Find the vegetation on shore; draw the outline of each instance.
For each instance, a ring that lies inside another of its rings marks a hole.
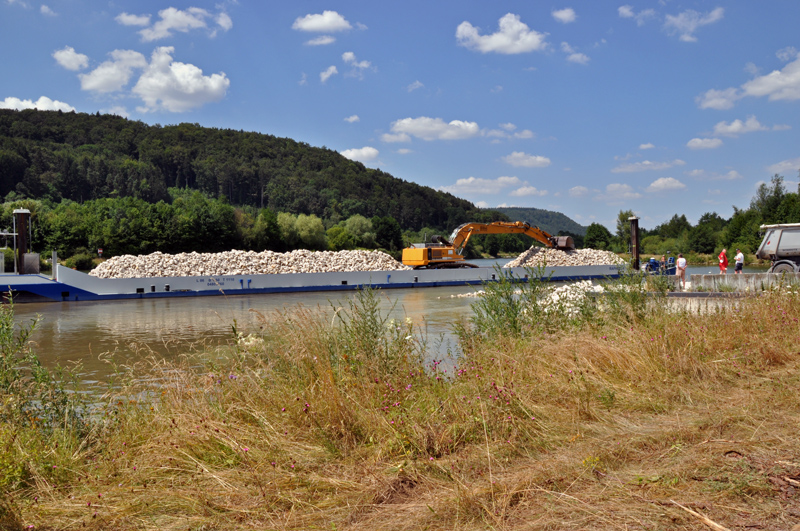
[[[119,378],[103,399],[71,392],[62,374],[20,371],[20,364],[38,367],[24,331],[14,328],[12,308],[0,307],[0,526],[9,529],[377,529],[704,529],[703,517],[724,527],[787,528],[800,520],[800,444],[798,440],[800,368],[795,339],[800,335],[800,297],[792,287],[699,314],[672,308],[659,296],[648,295],[635,274],[610,285],[607,296],[545,306],[538,304],[547,285],[495,283],[473,305],[473,318],[457,326],[459,357],[432,361],[423,323],[389,320],[376,309],[379,292],[365,291],[321,314],[299,308],[261,317],[262,331],[234,330],[230,348],[171,364],[155,360],[120,369]]]

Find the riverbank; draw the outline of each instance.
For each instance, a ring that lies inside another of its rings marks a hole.
[[[263,332],[236,337],[230,348],[168,363],[154,360],[119,370],[119,389],[92,406],[91,415],[75,416],[85,405],[41,380],[13,380],[5,387],[0,430],[0,522],[10,529],[255,529],[524,529],[701,529],[705,518],[724,527],[789,528],[800,521],[800,444],[798,440],[800,367],[795,341],[800,333],[800,296],[772,292],[708,314],[668,311],[661,300],[638,291],[624,278],[599,307],[585,304],[544,311],[531,302],[542,287],[534,282],[520,298],[506,296],[519,285],[491,284],[473,309],[473,319],[457,327],[461,357],[454,372],[423,362],[428,347],[419,323],[383,317],[369,291],[343,306],[332,320],[308,310],[286,311],[280,319],[263,317]],[[47,415],[35,407],[52,403]]]

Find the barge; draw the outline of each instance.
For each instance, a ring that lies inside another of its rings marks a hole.
[[[515,281],[527,281],[531,270],[522,267],[503,269],[501,273],[492,268],[399,270],[314,273],[164,277],[102,279],[56,264],[53,277],[37,274],[0,274],[0,291],[15,302],[47,302],[92,301],[151,298],[262,294],[316,291],[344,291],[366,287],[382,289],[477,285],[498,280],[499,275],[507,274]],[[571,281],[593,279],[618,278],[622,265],[590,265],[586,266],[557,266],[544,268],[543,278],[552,281]]]

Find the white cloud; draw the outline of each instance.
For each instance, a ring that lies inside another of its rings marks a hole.
[[[687,142],[687,147],[693,150],[708,149],[715,149],[721,147],[723,143],[722,139],[716,138],[694,138]]]
[[[307,75],[306,73],[302,73],[301,78],[298,82],[298,85],[304,86],[307,85]]]
[[[138,52],[130,50],[114,50],[109,54],[112,59],[104,62],[87,74],[78,74],[82,90],[103,93],[119,91],[130,81],[135,69],[141,69],[147,67],[147,61],[144,55]]]
[[[767,96],[770,101],[783,100],[795,100],[800,99],[800,57],[797,57],[794,61],[789,63],[781,70],[776,70],[770,73],[747,82],[741,86],[742,91],[744,96],[762,97]]]
[[[569,196],[574,197],[581,197],[586,196],[589,192],[589,188],[582,186],[577,186],[570,188],[568,192]]]
[[[777,51],[776,53],[776,57],[784,62],[788,62],[798,57],[799,54],[797,49],[791,46],[789,46]]]
[[[726,110],[732,108],[735,102],[742,97],[734,87],[722,90],[710,89],[705,93],[695,98],[699,108],[704,109]]]
[[[549,166],[551,164],[551,160],[547,157],[536,155],[530,155],[523,152],[512,152],[511,154],[502,158],[503,161],[510,165],[517,167],[535,167],[540,168]]]
[[[357,115],[352,115],[346,118],[343,120],[349,123],[359,122],[360,120],[359,116]]]
[[[46,5],[41,5],[40,9],[40,13],[46,16],[57,16],[57,15],[51,8]]]
[[[174,112],[187,111],[221,99],[226,95],[230,82],[224,72],[205,76],[200,68],[194,65],[174,61],[170,54],[174,52],[174,47],[158,47],[152,54],[150,63],[131,91],[144,101],[145,107],[137,109],[143,112],[159,110]]]
[[[371,62],[367,61],[358,61],[354,53],[352,52],[346,52],[342,54],[342,60],[353,69],[346,75],[353,77],[363,78],[363,71],[372,67]]]
[[[417,80],[409,85],[408,85],[407,89],[408,93],[413,91],[424,87],[424,84]]]
[[[741,134],[752,132],[769,130],[769,128],[759,123],[755,116],[749,116],[745,122],[739,119],[737,119],[729,123],[722,121],[717,123],[714,128],[714,134],[720,136],[737,136]]]
[[[768,174],[796,175],[800,169],[800,157],[793,159],[785,160],[769,166],[767,168]]]
[[[114,115],[126,118],[130,116],[127,110],[124,106],[113,106],[113,107],[100,111],[106,114]]]
[[[495,179],[487,179],[472,177],[457,180],[455,185],[440,187],[439,190],[455,194],[477,195],[480,194],[495,194],[499,193],[500,189],[521,184],[521,181],[515,176],[502,176]]]
[[[378,158],[379,152],[375,147],[366,146],[359,149],[350,149],[341,152],[341,155],[348,159],[363,162],[373,161]]]
[[[478,208],[484,208],[484,209],[489,207],[489,204],[485,201],[478,201],[474,203]]]
[[[681,190],[685,189],[686,185],[674,178],[670,177],[660,178],[651,183],[646,190],[648,192],[659,192]]]
[[[127,26],[148,26],[150,23],[151,15],[137,15],[129,14],[124,12],[119,14],[115,19],[118,23]]]
[[[458,120],[454,120],[448,123],[439,118],[420,117],[418,118],[406,118],[393,122],[391,126],[392,135],[384,135],[384,141],[407,141],[410,135],[424,140],[459,140],[473,137],[479,134],[480,130],[477,123]],[[387,137],[396,139],[388,140]]]
[[[303,17],[298,17],[292,25],[292,29],[300,31],[326,33],[350,30],[353,26],[341,15],[335,11],[326,11],[321,14],[308,14]]]
[[[540,190],[535,187],[531,186],[524,186],[509,193],[510,196],[518,197],[535,196],[544,196],[548,194],[548,190]]]
[[[526,129],[520,131],[516,131],[517,127],[514,123],[504,123],[498,125],[499,129],[491,129],[483,132],[484,135],[490,138],[519,139],[530,139],[535,137],[534,133],[530,130]]]
[[[457,28],[456,35],[458,45],[483,53],[517,54],[543,50],[547,48],[546,38],[547,34],[532,30],[525,24],[520,21],[519,15],[508,13],[499,20],[499,30],[492,35],[480,35],[479,29],[466,21],[462,22]]]
[[[581,64],[588,64],[590,58],[583,53],[579,53],[571,46],[566,42],[562,42],[561,47],[562,51],[567,54],[567,61],[576,63]]]
[[[656,146],[654,144],[650,143],[644,143],[639,146],[639,149],[642,150],[652,149]]]
[[[320,80],[322,83],[326,83],[328,79],[332,76],[336,74],[338,74],[338,69],[333,65],[329,67],[324,71],[320,73]]]
[[[724,14],[724,8],[718,7],[712,11],[704,15],[693,10],[688,10],[676,16],[667,15],[664,26],[667,31],[670,35],[678,34],[681,41],[686,42],[696,42],[697,38],[694,34],[698,28],[707,25],[717,22],[723,18]]]
[[[621,165],[611,170],[612,173],[629,173],[654,170],[653,171],[663,170],[686,164],[683,160],[676,159],[672,161],[662,162],[654,162],[646,160],[641,162],[626,164]]]
[[[685,173],[686,175],[699,180],[709,180],[713,181],[730,180],[738,180],[744,178],[741,174],[734,170],[732,170],[724,174],[720,174],[713,172],[707,172],[706,170],[696,169]]]
[[[382,141],[387,143],[404,142],[410,142],[411,138],[408,134],[404,133],[386,133],[381,136]]]
[[[794,61],[790,62],[781,70],[775,70],[768,74],[757,77],[745,83],[739,88],[730,88],[722,90],[710,90],[695,99],[701,109],[709,108],[724,110],[732,108],[736,101],[745,97],[767,97],[771,101],[785,100],[792,101],[800,99],[800,56],[795,56]]]
[[[68,104],[57,100],[53,100],[42,95],[36,102],[29,100],[23,100],[13,97],[8,97],[0,102],[0,108],[5,109],[23,110],[28,109],[48,110],[52,111],[59,110],[66,112],[75,111],[75,108]]]
[[[78,53],[71,46],[66,46],[65,48],[55,51],[52,55],[59,65],[71,71],[77,71],[87,67],[89,62],[88,56]]]
[[[313,46],[322,46],[332,44],[337,40],[333,36],[327,35],[323,35],[305,42],[306,45]]]
[[[160,19],[154,23],[152,27],[146,28],[138,31],[144,42],[149,42],[172,36],[174,31],[186,33],[194,29],[208,28],[206,19],[213,18],[220,28],[226,31],[232,27],[232,21],[227,14],[221,13],[213,17],[207,10],[195,7],[190,7],[185,10],[180,10],[172,7],[159,11]],[[210,33],[211,38],[216,35],[216,29]]]
[[[602,201],[611,204],[642,198],[642,194],[635,191],[630,185],[618,183],[612,183],[607,185],[604,192],[595,197],[595,200]]]
[[[409,154],[413,152],[411,149],[403,148],[396,150],[396,153],[403,155]]]
[[[555,10],[551,13],[554,19],[564,24],[574,22],[577,17],[575,11],[571,8],[566,8],[559,10]]]
[[[657,15],[653,9],[648,9],[640,11],[638,14],[634,12],[633,7],[629,5],[623,5],[618,8],[618,13],[621,18],[631,18],[635,20],[638,26],[643,26],[649,19],[653,18]]]

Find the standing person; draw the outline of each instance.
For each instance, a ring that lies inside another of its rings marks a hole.
[[[683,255],[679,253],[676,268],[676,274],[679,278],[682,284],[682,289],[685,289],[685,277],[687,264],[686,260]]]
[[[726,250],[724,247],[719,255],[719,262],[720,274],[727,274],[728,259],[726,254]]]
[[[735,262],[735,267],[734,274],[742,274],[743,268],[744,256],[740,249],[736,249]]]
[[[660,262],[660,269],[662,272],[666,270],[667,266],[667,263],[665,255],[662,255]]]

